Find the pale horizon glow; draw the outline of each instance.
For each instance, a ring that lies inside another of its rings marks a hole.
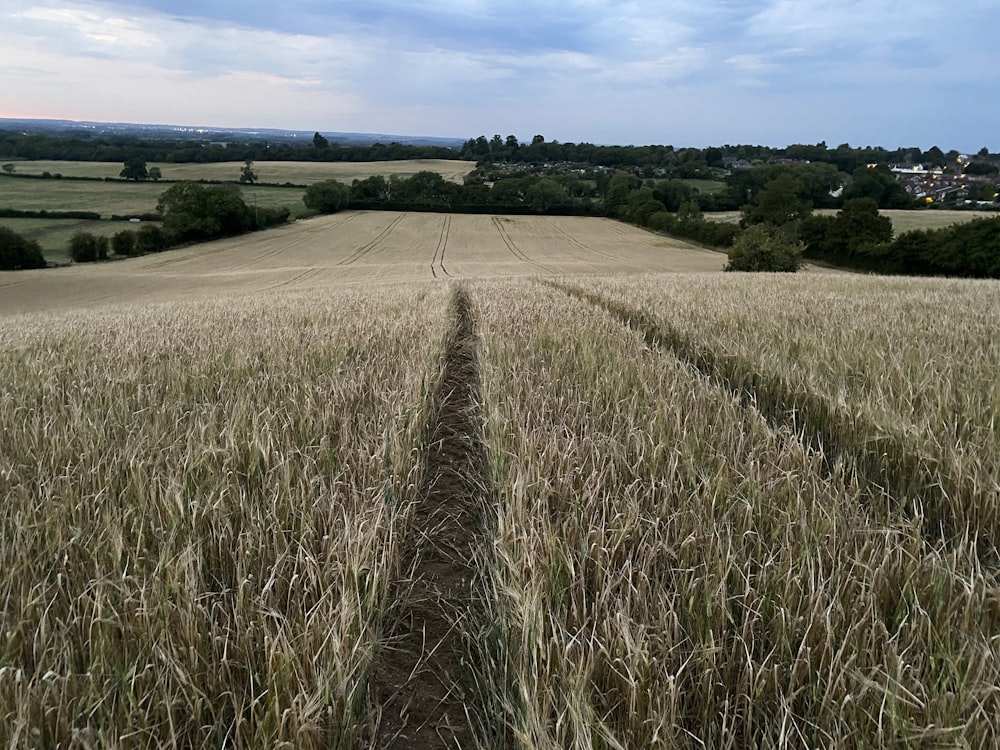
[[[377,0],[363,4],[291,0],[281,5],[203,0],[69,3],[58,0],[0,0],[0,116],[238,128],[265,128],[458,137],[512,133],[523,141],[537,134],[559,141],[690,146],[754,143],[773,146],[815,143],[978,150],[1000,151],[1000,90],[994,54],[997,0],[973,0],[951,7],[925,0],[834,3],[826,0],[683,0],[667,5],[646,0],[618,3],[596,0],[541,1],[429,0],[417,6],[397,0]]]

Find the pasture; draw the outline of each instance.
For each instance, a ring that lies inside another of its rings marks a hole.
[[[615,222],[586,218],[346,212],[248,236],[122,261],[0,276],[0,539],[5,637],[0,643],[0,744],[12,747],[100,747],[584,748],[988,747],[1000,733],[999,448],[993,417],[1000,409],[1000,283],[833,274],[721,274],[725,256]]]
[[[424,159],[371,162],[280,162],[260,161],[254,162],[254,170],[260,182],[277,184],[292,183],[297,186],[305,186],[319,181],[333,179],[349,184],[355,179],[364,179],[373,175],[409,177],[421,171],[432,171],[441,174],[446,179],[460,184],[475,165],[468,161]],[[123,166],[121,163],[41,160],[34,161],[12,160],[17,174],[40,175],[46,172],[67,177],[118,178]],[[244,162],[234,161],[215,163],[164,163],[148,162],[147,168],[158,167],[161,171],[163,181],[199,180],[238,181]]]
[[[917,230],[934,229],[972,221],[978,218],[994,218],[1000,214],[990,211],[937,209],[905,210],[884,209],[879,212],[892,220],[896,236],[904,232]],[[739,211],[706,212],[705,217],[710,220],[736,224],[740,221],[741,215]],[[834,216],[838,211],[834,209],[819,209],[814,212],[818,215]]]

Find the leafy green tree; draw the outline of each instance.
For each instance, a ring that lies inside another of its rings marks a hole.
[[[116,255],[129,257],[138,255],[136,243],[136,233],[130,230],[124,230],[118,232],[111,237],[111,250]]]
[[[608,216],[615,218],[622,216],[627,204],[629,194],[640,187],[641,181],[633,175],[625,172],[616,172],[610,179],[605,197],[605,210]]]
[[[156,182],[162,179],[162,173],[159,167],[154,166],[148,169],[148,178],[152,181]]]
[[[648,226],[649,217],[656,213],[666,211],[664,204],[655,198],[653,187],[644,186],[628,194],[623,212],[623,219],[641,226]]]
[[[239,181],[241,183],[252,184],[258,181],[258,177],[253,168],[254,160],[247,158],[241,170]]]
[[[778,272],[796,272],[802,265],[802,255],[803,247],[801,243],[790,241],[778,233],[772,232],[760,225],[753,225],[744,230],[735,240],[728,254],[729,262],[724,270],[729,271]]]
[[[303,201],[307,208],[324,213],[334,213],[347,207],[351,199],[351,188],[346,185],[335,180],[327,180],[312,184],[307,188],[303,197]]]
[[[0,270],[16,270],[38,268],[46,268],[46,263],[39,245],[36,241],[28,239],[8,227],[0,226]]]
[[[560,205],[565,205],[569,203],[569,197],[567,191],[554,179],[545,177],[535,180],[527,190],[525,197],[527,203],[542,210],[547,210]]]
[[[149,178],[146,161],[140,157],[131,157],[124,162],[124,166],[120,173],[120,177],[127,180],[144,181]]]
[[[909,208],[913,206],[913,200],[891,172],[886,167],[870,168],[866,166],[860,166],[853,174],[851,183],[844,193],[845,202],[857,198],[871,198],[876,202],[879,208]]]
[[[13,174],[16,169],[16,165],[13,163],[4,163],[1,168],[5,173],[9,174]]]
[[[394,199],[402,203],[411,203],[429,205],[449,205],[457,195],[459,186],[448,181],[439,173],[425,170],[417,173],[408,178],[395,180],[392,188]]]
[[[391,196],[390,185],[384,176],[374,175],[362,180],[355,179],[352,183],[350,190],[350,200],[367,203],[371,202],[382,203],[390,202]]]
[[[799,198],[805,187],[800,180],[789,173],[783,173],[773,178],[742,209],[742,222],[744,226],[759,224],[775,227],[781,227],[805,218],[811,213],[811,204]]]
[[[104,236],[97,236],[87,232],[77,232],[71,238],[69,244],[69,253],[74,262],[80,263],[87,262],[93,262],[107,259],[109,250],[109,239]]]
[[[161,195],[157,205],[157,210],[163,218],[163,228],[179,241],[197,241],[226,236],[234,236],[250,230],[252,226],[252,216],[237,188],[207,185],[191,182],[182,182],[174,185]]]
[[[135,243],[135,250],[136,254],[155,253],[166,250],[170,246],[171,242],[169,235],[159,226],[155,224],[143,224],[136,234]]]
[[[315,149],[319,150],[323,150],[328,149],[329,145],[329,140],[317,131],[315,132],[312,140],[312,144]]]

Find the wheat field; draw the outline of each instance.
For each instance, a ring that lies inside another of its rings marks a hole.
[[[4,638],[0,643],[0,744],[15,748],[374,747],[605,748],[995,747],[1000,730],[1000,528],[996,512],[1000,483],[995,417],[1000,409],[1000,285],[992,282],[818,274],[721,274],[725,256],[599,219],[348,212],[245,237],[117,262],[0,276],[0,560]]]

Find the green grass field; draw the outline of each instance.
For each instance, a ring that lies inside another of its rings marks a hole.
[[[912,230],[935,229],[971,221],[978,218],[994,218],[1000,214],[996,212],[963,210],[925,209],[927,210],[882,210],[881,214],[891,218],[896,235]],[[708,212],[704,215],[709,220],[729,223],[738,223],[741,215],[739,211]],[[834,209],[821,209],[814,212],[819,215],[833,216],[838,212]]]
[[[355,179],[364,179],[373,175],[409,177],[420,171],[435,171],[451,181],[458,182],[475,166],[472,162],[453,160],[401,160],[378,162],[279,162],[257,161],[253,166],[260,182],[281,184],[289,182],[299,185],[307,185],[321,180],[336,179],[349,184]],[[123,166],[121,163],[46,160],[42,161],[21,161],[13,160],[17,174],[41,175],[46,172],[65,176],[99,178],[118,178]],[[163,180],[239,180],[243,162],[229,162],[201,164],[148,163],[147,167],[159,167]]]
[[[169,188],[169,184],[146,182],[141,183],[46,179],[27,179],[0,177],[0,207],[27,210],[67,211],[71,210],[96,212],[107,218],[114,214],[123,215],[146,213],[154,211],[160,195]],[[285,188],[273,187],[245,186],[241,188],[245,201],[251,205],[257,200],[260,206],[276,207],[287,206],[296,214],[306,211],[301,201],[304,190],[300,187]]]

